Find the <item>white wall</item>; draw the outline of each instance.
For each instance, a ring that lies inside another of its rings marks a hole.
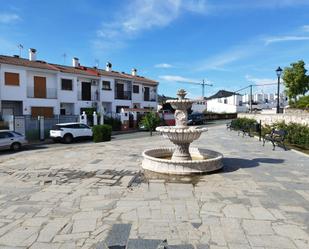
[[[19,67],[11,65],[1,65],[0,70],[0,86],[1,84],[0,94],[1,100],[10,100],[14,101],[15,100],[22,101],[26,99],[27,91],[27,78],[26,71],[23,67]],[[15,86],[5,85],[4,77],[5,73],[6,72],[18,73],[20,78],[19,77],[20,82],[19,86]]]
[[[242,97],[238,95],[234,95],[226,98],[219,98],[215,99],[207,100],[207,111],[219,113],[231,113],[246,112],[247,110],[248,109],[244,106],[239,106],[239,103],[242,99]],[[224,99],[226,99],[226,104],[224,103]]]
[[[115,87],[115,83],[114,78],[107,77],[103,77],[103,75],[100,79],[99,90],[100,88],[100,101],[103,102],[112,102],[114,98]],[[102,81],[110,81],[111,90],[102,90]]]
[[[59,103],[63,102],[70,103],[75,103],[77,100],[78,91],[77,82],[77,77],[73,75],[69,74],[59,73],[57,78],[58,80],[58,97]],[[72,81],[73,86],[72,87],[72,91],[68,90],[62,90],[61,83],[61,79],[71,79]]]

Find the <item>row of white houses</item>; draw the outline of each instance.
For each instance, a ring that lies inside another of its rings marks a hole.
[[[236,94],[233,92],[226,91],[224,90],[220,90],[215,94],[209,97],[202,101],[198,101],[194,104],[192,108],[194,112],[202,112],[206,110],[210,112],[219,113],[242,113],[250,111],[250,99],[252,99],[252,110],[269,110],[276,107],[277,103],[277,95],[272,93],[268,94],[256,93],[258,94],[252,94],[252,98],[249,94],[244,95]],[[285,108],[288,104],[288,100],[284,93],[280,93],[279,100],[280,108]]]
[[[98,113],[119,113],[122,108],[156,109],[157,103],[157,92],[158,82],[138,75],[136,69],[132,69],[131,74],[113,71],[111,63],[107,63],[105,70],[94,67],[86,67],[80,65],[78,58],[73,58],[72,62],[72,66],[58,65],[36,59],[36,49],[29,49],[29,58],[21,58],[18,56],[10,56],[0,55],[0,111],[2,115],[26,115],[51,117],[54,115],[80,115],[85,108],[95,108]]]

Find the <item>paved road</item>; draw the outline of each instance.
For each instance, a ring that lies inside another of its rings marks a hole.
[[[140,170],[141,156],[143,149],[159,146],[171,146],[171,143],[159,136],[115,140],[105,143],[85,143],[54,146],[39,150],[28,150],[13,154],[1,155],[0,160],[0,248],[102,248],[113,247],[135,249],[155,249],[167,243],[171,248],[202,249],[208,248],[215,249],[270,248],[305,249],[309,248],[309,169],[308,157],[289,151],[278,149],[274,151],[269,143],[264,148],[257,139],[237,136],[236,132],[227,131],[224,126],[213,126],[192,145],[219,151],[224,154],[224,170],[215,174],[203,175],[194,177],[168,178],[152,174],[145,179],[139,179],[137,174]]]

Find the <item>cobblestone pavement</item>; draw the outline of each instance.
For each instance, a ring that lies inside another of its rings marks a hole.
[[[110,248],[149,249],[164,248],[207,249],[243,249],[252,248],[309,249],[309,241],[309,158],[292,151],[284,151],[280,148],[273,152],[270,143],[264,147],[257,139],[238,136],[236,132],[225,130],[224,125],[211,128],[193,145],[220,151],[224,154],[224,170],[218,173],[194,177],[164,178],[152,174],[146,180],[139,177],[142,149],[160,146],[172,146],[169,142],[158,136],[124,140],[117,140],[106,143],[92,144],[77,144],[0,156],[0,248],[29,248],[34,249],[57,248]]]

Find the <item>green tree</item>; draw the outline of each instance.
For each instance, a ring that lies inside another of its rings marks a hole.
[[[298,95],[305,95],[306,93],[309,89],[309,76],[307,75],[306,74],[307,70],[305,68],[305,62],[302,60],[299,61],[291,64],[291,67],[286,67],[284,70],[283,74],[283,78],[286,89],[286,93],[290,100],[293,99],[296,101]]]
[[[142,118],[141,123],[147,129],[150,131],[150,136],[152,136],[152,133],[155,129],[160,123],[161,121],[159,116],[154,112],[149,112]]]

